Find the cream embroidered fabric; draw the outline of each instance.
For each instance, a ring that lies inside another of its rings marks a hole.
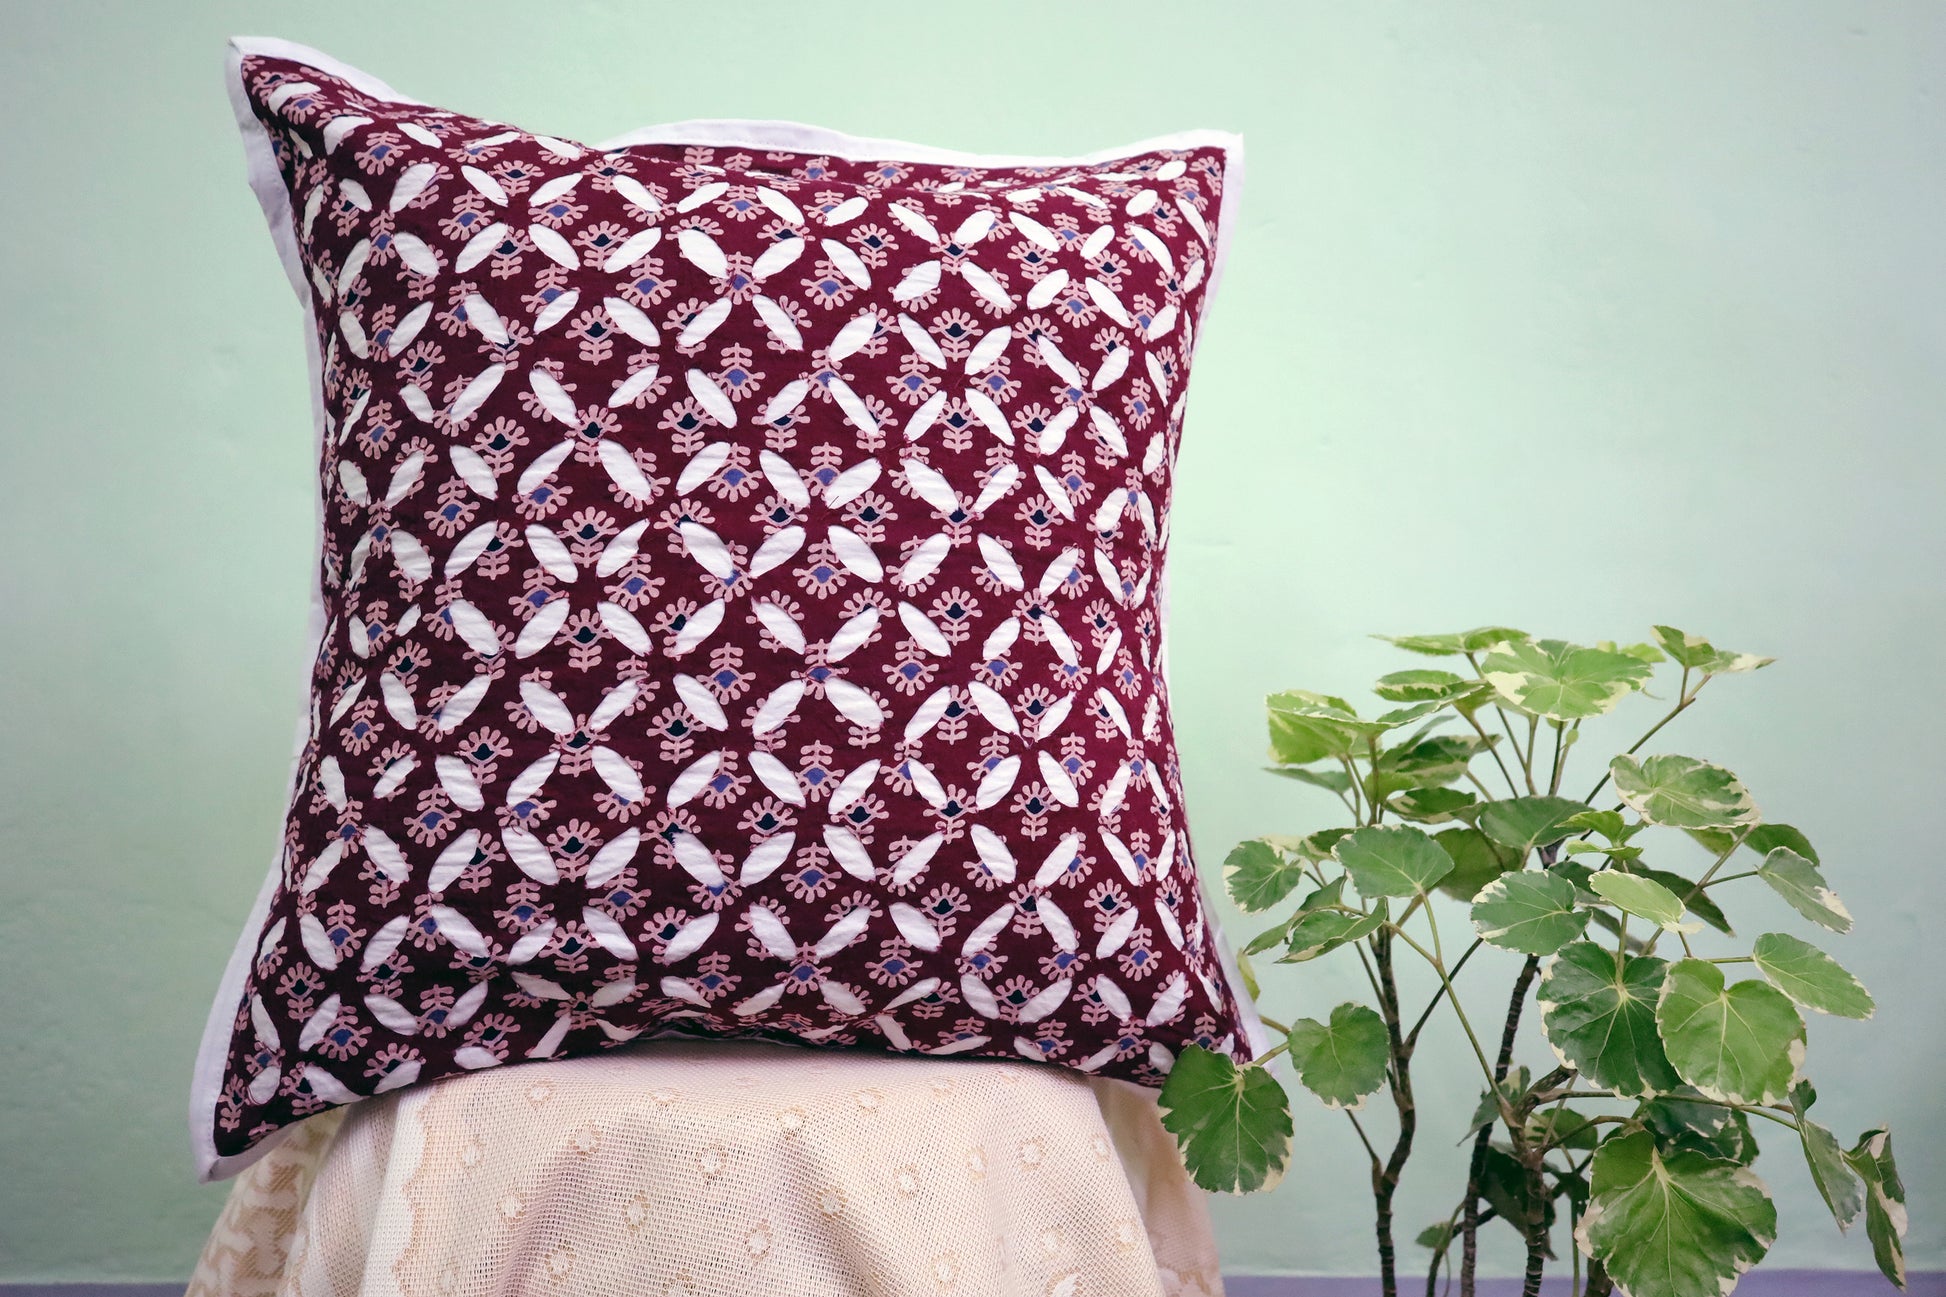
[[[1221,1282],[1203,1201],[1180,1167],[1148,1093],[1125,1083],[1006,1062],[877,1057],[758,1044],[660,1041],[615,1054],[472,1073],[312,1118],[238,1179],[188,1289],[188,1297],[1156,1297],[1221,1297]]]

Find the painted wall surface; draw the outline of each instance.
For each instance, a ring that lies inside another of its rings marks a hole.
[[[1331,802],[1260,773],[1262,694],[1295,684],[1345,692],[1404,662],[1366,632],[1447,630],[1495,619],[1570,638],[1639,637],[1664,620],[1782,660],[1758,677],[1726,681],[1670,744],[1729,764],[1816,841],[1859,926],[1842,951],[1884,1003],[1873,1023],[1813,1022],[1812,1058],[1833,1126],[1893,1121],[1912,1199],[1914,1266],[1946,1264],[1946,1145],[1938,1131],[1946,945],[1937,939],[1941,681],[1946,675],[1946,252],[1946,8],[1916,3],[1029,4],[505,3],[0,3],[0,484],[0,1280],[183,1277],[223,1194],[190,1184],[183,1098],[205,1008],[273,846],[299,689],[312,506],[300,320],[250,194],[219,76],[223,36],[254,30],[320,46],[425,99],[583,139],[682,116],[776,116],[984,151],[1070,153],[1203,124],[1244,131],[1251,150],[1240,237],[1200,351],[1175,526],[1173,673],[1195,829],[1207,869],[1241,836],[1323,826]],[[1229,1269],[1355,1273],[1370,1269],[1362,1169],[1344,1119],[1299,1103],[1298,1173],[1274,1196],[1215,1205]],[[1783,1207],[1776,1266],[1869,1267],[1862,1237],[1840,1242],[1786,1142],[1766,1129],[1765,1171]],[[1427,1157],[1451,1148],[1477,1089],[1460,1041],[1441,1036],[1423,1066]],[[1358,989],[1330,960],[1275,983],[1280,1014],[1317,1014]],[[1414,1227],[1445,1211],[1448,1175],[1412,1180],[1401,1214]]]

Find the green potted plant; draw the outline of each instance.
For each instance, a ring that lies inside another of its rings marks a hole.
[[[1272,774],[1325,789],[1343,802],[1346,822],[1299,837],[1256,837],[1233,850],[1223,865],[1229,894],[1245,912],[1277,916],[1239,956],[1248,991],[1260,994],[1251,961],[1356,960],[1370,988],[1370,1003],[1341,1003],[1323,1021],[1265,1022],[1283,1039],[1250,1067],[1193,1046],[1178,1061],[1161,1095],[1164,1117],[1195,1180],[1212,1191],[1251,1192],[1274,1186],[1289,1156],[1293,1115],[1272,1065],[1282,1056],[1305,1091],[1348,1116],[1368,1157],[1383,1293],[1396,1297],[1406,1265],[1432,1295],[1446,1278],[1471,1297],[1480,1230],[1512,1227],[1525,1247],[1525,1294],[1537,1295],[1564,1220],[1575,1292],[1643,1297],[1719,1297],[1771,1247],[1777,1219],[1766,1185],[1752,1171],[1758,1127],[1785,1127],[1841,1231],[1862,1219],[1881,1271],[1902,1289],[1905,1206],[1887,1129],[1868,1130],[1848,1147],[1810,1114],[1817,1095],[1805,1073],[1805,1011],[1866,1019],[1874,1010],[1871,994],[1823,950],[1794,933],[1772,932],[1736,945],[1726,907],[1740,887],[1770,888],[1813,928],[1844,934],[1853,921],[1824,879],[1817,850],[1796,828],[1766,818],[1738,776],[1711,761],[1645,748],[1716,680],[1770,664],[1660,625],[1651,644],[1580,646],[1497,626],[1449,635],[1382,637],[1401,648],[1467,668],[1398,670],[1374,685],[1386,709],[1366,718],[1340,697],[1295,690],[1268,698]],[[1392,1202],[1419,1132],[1412,1065],[1426,1024],[1440,1013],[1456,1018],[1476,1065],[1480,1096],[1448,1215],[1411,1231],[1423,1254],[1400,1257]],[[1679,676],[1669,708],[1630,748],[1603,764],[1579,799],[1564,795],[1582,724],[1644,694],[1662,663]],[[1464,975],[1489,945],[1521,957],[1510,986]],[[1535,1017],[1550,1054],[1521,1059],[1521,1023]],[[1702,845],[1708,863],[1683,869],[1683,839]],[[1390,1121],[1361,1110],[1380,1091],[1390,1098]]]

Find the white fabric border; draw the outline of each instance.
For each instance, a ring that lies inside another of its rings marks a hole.
[[[1241,136],[1211,129],[1181,132],[1071,157],[975,154],[901,141],[858,136],[789,120],[697,119],[642,127],[591,146],[603,150],[637,144],[678,143],[824,154],[854,160],[896,159],[921,163],[994,167],[1090,167],[1155,151],[1215,147],[1225,153],[1225,182],[1218,215],[1203,318],[1214,300],[1235,230],[1243,180],[1244,150]],[[369,74],[312,48],[275,37],[236,36],[227,45],[226,84],[245,151],[249,184],[257,197],[282,264],[303,309],[312,402],[314,456],[321,459],[327,419],[322,402],[322,362],[311,295],[296,242],[294,216],[266,129],[252,111],[242,76],[242,58],[254,55],[296,61],[349,83],[367,95],[394,103],[424,105]],[[255,953],[255,944],[282,872],[281,827],[278,849],[224,973],[208,1016],[196,1061],[190,1097],[191,1139],[199,1181],[207,1182],[232,1177],[269,1152],[289,1126],[237,1156],[218,1156],[214,1144],[216,1113],[236,1012]],[[306,656],[300,722],[288,778],[285,807],[294,791],[303,748],[309,737],[311,676],[325,631],[322,593],[314,567],[310,619],[311,652]],[[1269,1037],[1246,993],[1219,925],[1208,925],[1243,1015],[1254,1054],[1268,1048]],[[323,500],[316,501],[313,555],[322,552]]]
[[[284,812],[280,812],[277,848],[249,916],[228,961],[205,1024],[194,1068],[190,1099],[190,1130],[198,1180],[206,1182],[235,1175],[267,1152],[284,1133],[269,1137],[242,1155],[218,1156],[214,1144],[217,1108],[236,1015],[263,924],[282,873],[282,826],[297,780],[303,750],[311,735],[311,676],[323,643],[325,614],[317,567],[322,550],[324,508],[321,492],[314,502],[313,568],[308,637],[311,647],[304,660],[298,724],[286,785]],[[231,41],[226,58],[226,85],[245,152],[248,181],[258,200],[280,260],[302,307],[313,422],[313,463],[320,461],[327,429],[322,389],[322,363],[311,293],[296,242],[294,215],[267,131],[251,109],[242,78],[242,59],[249,50],[244,42]]]

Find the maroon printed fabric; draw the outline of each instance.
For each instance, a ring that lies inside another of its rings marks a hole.
[[[1142,153],[1103,164],[994,168],[683,143],[596,149],[371,94],[312,65],[257,53],[242,59],[243,88],[285,185],[323,375],[321,640],[278,879],[231,1017],[214,1119],[214,1152],[231,1159],[308,1113],[467,1069],[588,1052],[668,1030],[940,1054],[1020,1056],[1156,1085],[1187,1041],[1247,1056],[1247,1033],[1197,886],[1159,657],[1161,568],[1192,342],[1209,284],[1226,152],[1218,145]]]

